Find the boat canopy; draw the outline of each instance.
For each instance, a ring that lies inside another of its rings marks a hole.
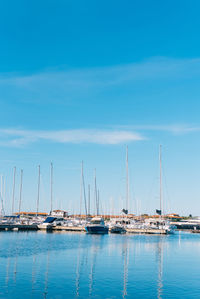
[[[54,217],[47,217],[45,221],[42,223],[52,223],[58,218]]]

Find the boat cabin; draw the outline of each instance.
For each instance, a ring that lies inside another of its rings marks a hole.
[[[95,217],[91,219],[91,224],[98,225],[104,225],[104,219],[100,217]]]
[[[164,226],[166,225],[166,221],[165,219],[157,218],[158,219],[152,218],[148,218],[150,219],[145,219],[145,224],[149,226],[154,227]]]

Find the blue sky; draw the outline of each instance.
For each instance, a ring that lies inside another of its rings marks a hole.
[[[37,190],[37,168],[40,163],[42,175],[40,209],[47,212],[50,208],[49,180],[50,162],[54,163],[54,208],[62,208],[72,212],[79,212],[80,190],[80,166],[83,159],[86,185],[91,184],[91,197],[93,209],[94,170],[96,167],[102,212],[119,212],[125,201],[125,160],[126,144],[129,148],[130,192],[130,213],[154,213],[159,206],[159,173],[158,152],[159,144],[163,144],[164,198],[166,212],[176,212],[182,214],[200,214],[200,157],[200,99],[200,49],[199,36],[200,20],[198,14],[200,7],[199,1],[138,1],[32,1],[17,1],[11,0],[0,2],[0,34],[1,38],[0,57],[0,173],[5,176],[6,184],[5,208],[8,214],[11,208],[12,194],[12,178],[13,166],[17,167],[15,206],[17,211],[19,196],[19,181],[20,169],[24,170],[23,200],[22,210],[36,210]]]

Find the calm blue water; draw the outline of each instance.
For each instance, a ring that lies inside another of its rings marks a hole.
[[[170,236],[116,235],[95,236],[78,233],[8,232],[0,232],[0,298],[69,298],[174,298],[200,298],[200,234],[178,233]]]

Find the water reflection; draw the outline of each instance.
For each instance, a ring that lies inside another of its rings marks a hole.
[[[92,247],[91,254],[92,252],[91,263],[91,267],[89,275],[89,297],[92,297],[93,295],[93,288],[95,276],[96,263],[98,251],[100,250],[101,246],[102,238],[105,236],[91,236],[93,237],[92,242]]]
[[[32,298],[36,298],[38,295],[35,293],[38,292],[39,285],[43,282],[43,288],[39,287],[42,289],[43,289],[42,296],[42,297],[46,299],[48,296],[49,275],[50,256],[52,244],[51,238],[48,239],[47,247],[47,251],[44,262],[44,268],[41,268],[40,261],[41,263],[40,257],[35,252],[31,258],[31,270],[32,268],[31,277],[31,296]]]
[[[76,293],[76,297],[79,297],[80,283],[80,279],[81,265],[81,261],[80,263],[81,257],[81,239],[79,239],[78,251],[77,260],[76,275],[76,283],[75,281],[76,290],[75,295]]]
[[[81,297],[80,291],[82,287],[84,293],[84,286],[87,284],[85,280],[89,280],[88,286],[89,288],[87,297],[92,298],[96,295],[98,297],[99,288],[95,287],[99,283],[99,267],[100,265],[98,259],[102,258],[102,251],[104,247],[104,236],[90,236],[91,240],[90,247],[83,248],[84,240],[80,239],[77,254],[75,286],[75,297]],[[163,285],[163,255],[164,237],[157,236],[156,242],[148,243],[141,243],[139,239],[139,241],[131,244],[129,238],[125,237],[117,249],[115,243],[113,247],[111,244],[111,260],[112,258],[112,253],[117,250],[118,253],[121,257],[121,267],[122,271],[120,277],[122,288],[121,294],[123,298],[133,297],[128,293],[129,279],[129,274],[130,250],[131,252],[131,262],[133,263],[136,258],[135,254],[137,251],[139,256],[142,250],[153,251],[156,257],[157,273],[157,297],[158,299],[162,299]],[[109,275],[113,275],[112,270]],[[108,278],[112,281],[112,276]],[[89,255],[89,265],[88,262],[88,253]],[[105,273],[101,273],[102,277]],[[137,275],[137,273],[131,273],[133,274]]]
[[[46,266],[45,277],[44,290],[44,294],[43,292],[44,296],[44,299],[48,298],[47,297],[48,291],[48,284],[49,268],[50,255],[50,251],[48,248],[47,257]]]
[[[32,266],[32,280],[31,278],[32,285],[31,283],[32,287],[32,297],[35,289],[36,277],[36,255],[33,255]]]
[[[9,253],[8,255],[6,269],[5,281],[6,287],[7,292],[9,288],[10,269],[10,265],[11,261],[10,255],[12,243],[8,248],[8,253]]]
[[[82,293],[86,293],[86,286],[87,288],[87,298],[92,298],[97,295],[95,287],[99,282],[99,274],[96,273],[96,269],[101,265],[101,261],[100,261],[104,244],[105,236],[93,235],[92,236],[80,237],[77,252],[77,259],[75,273],[75,297],[82,297]],[[89,246],[85,246],[85,241],[89,241]],[[104,275],[102,272],[102,277]]]
[[[8,289],[9,276],[10,266],[10,257],[8,257],[7,260],[6,273],[5,277],[5,281],[7,289]]]
[[[18,260],[18,251],[15,258],[14,267],[14,273],[13,271],[14,275],[14,283],[16,286],[16,280],[17,272],[17,268],[18,262],[17,264]]]
[[[2,239],[0,254],[0,298],[12,299],[15,291],[15,299],[31,297],[32,299],[51,298],[122,298],[126,299],[135,297],[164,299],[168,297],[172,298],[179,297],[185,298],[183,291],[186,283],[192,283],[193,287],[192,292],[200,293],[199,283],[193,273],[197,273],[200,266],[199,236],[181,234],[181,247],[179,246],[180,235],[172,236],[139,236],[134,235],[120,236],[95,236],[80,234],[26,234],[15,234],[5,235],[5,243]],[[183,288],[175,289],[174,274],[176,272],[176,279],[185,278]],[[180,272],[179,268],[188,266],[187,271]],[[168,285],[174,296],[168,294],[166,289]],[[174,257],[174,249],[178,253]],[[192,261],[194,262],[192,268],[190,268]],[[179,267],[176,266],[179,258]],[[165,285],[164,276],[167,281]]]
[[[127,241],[127,239],[125,239],[125,241],[122,246],[122,250],[123,264],[124,264],[123,267],[123,298],[126,298],[127,294],[128,275],[129,259],[129,247]]]
[[[164,241],[162,236],[159,236],[159,242],[157,242],[157,256],[158,272],[158,280],[157,293],[157,297],[158,299],[162,299],[163,285],[163,241]]]

